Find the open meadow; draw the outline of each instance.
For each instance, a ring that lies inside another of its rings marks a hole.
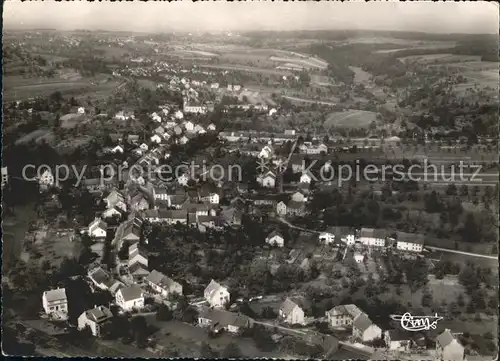
[[[343,112],[333,112],[329,114],[324,124],[324,127],[338,127],[355,128],[368,127],[372,122],[376,120],[376,113],[374,112],[359,110],[348,110]]]
[[[118,86],[120,82],[116,80],[107,81],[105,76],[98,76],[90,78],[86,78],[71,80],[62,77],[52,78],[24,78],[21,76],[6,76],[3,78],[4,86],[4,101],[26,100],[40,96],[47,96],[57,91],[59,91],[65,95],[76,96],[89,96],[93,97],[99,94],[102,96],[103,92],[108,95]]]

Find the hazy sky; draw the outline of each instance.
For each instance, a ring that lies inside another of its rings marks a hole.
[[[280,2],[194,2],[189,1],[165,2],[76,2],[32,1],[23,3],[18,0],[7,0],[4,4],[3,20],[5,28],[22,28],[95,29],[154,32],[168,31],[265,30],[361,29],[416,31],[444,33],[499,33],[499,8],[496,3],[478,2],[368,2],[290,2],[286,3]]]

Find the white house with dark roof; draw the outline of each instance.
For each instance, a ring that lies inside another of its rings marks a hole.
[[[89,327],[91,331],[93,336],[99,337],[101,334],[101,328],[113,318],[113,315],[109,309],[103,306],[98,306],[94,308],[86,311],[81,314],[78,318],[78,329],[81,330],[86,329],[84,328]]]
[[[422,252],[424,245],[424,236],[420,234],[416,234],[403,232],[396,232],[396,248],[401,251],[418,252]]]
[[[348,327],[352,326],[353,322],[356,317],[362,313],[362,312],[356,305],[352,304],[348,304],[346,305],[340,305],[334,307],[328,311],[326,311],[326,315],[327,319],[329,325],[333,327]]]
[[[276,175],[271,171],[266,172],[268,173],[261,174],[257,176],[257,182],[262,186],[268,188],[274,188],[276,183]]]
[[[60,319],[66,319],[68,311],[68,302],[66,294],[65,288],[59,288],[43,292],[42,303],[44,310],[46,314],[53,318]]]
[[[164,298],[166,298],[170,295],[175,294],[182,295],[183,292],[183,288],[181,284],[164,275],[163,273],[153,270],[146,278],[145,280],[150,287]]]
[[[241,331],[246,328],[250,327],[252,322],[247,316],[231,312],[225,310],[205,308],[199,314],[198,321],[198,325],[202,327],[209,327],[217,333],[223,330],[227,331],[231,333],[237,333]]]
[[[134,309],[141,310],[144,306],[144,295],[142,290],[139,286],[134,284],[134,285],[129,286],[122,288],[116,293],[115,298],[117,304],[122,310],[126,311],[130,311]]]
[[[278,315],[281,320],[289,324],[301,324],[301,325],[305,324],[305,312],[303,308],[297,303],[290,298],[286,298],[286,300],[281,304]]]
[[[212,279],[208,286],[204,289],[204,297],[208,302],[211,307],[220,308],[224,307],[230,300],[230,294],[227,288],[219,284],[219,283]]]
[[[284,238],[277,230],[273,231],[266,237],[265,241],[267,244],[279,247],[283,247],[284,245]]]
[[[450,329],[446,329],[436,337],[436,355],[438,359],[446,361],[463,361],[464,357],[464,347],[451,332]]]
[[[386,243],[386,235],[385,231],[377,229],[369,228],[361,228],[359,235],[359,242],[366,246],[371,246],[384,247]]]
[[[312,180],[312,177],[307,173],[302,173],[301,177],[300,178],[300,183],[303,183],[310,184]]]
[[[98,239],[102,239],[106,238],[107,232],[107,226],[106,222],[105,222],[99,218],[94,218],[96,219],[92,222],[91,222],[88,228],[88,235],[91,237]]]
[[[365,313],[361,313],[353,320],[352,331],[353,336],[359,339],[363,342],[367,342],[372,341],[376,339],[382,338],[382,330],[370,320],[370,319]]]
[[[117,206],[115,206],[115,207],[107,209],[102,213],[102,218],[106,219],[114,217],[119,217],[121,218],[124,213],[124,211]]]
[[[279,216],[286,216],[287,212],[287,206],[285,202],[281,201],[276,205],[276,211]]]

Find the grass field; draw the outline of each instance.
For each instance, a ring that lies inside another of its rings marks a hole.
[[[355,72],[355,77],[354,81],[357,83],[363,84],[365,85],[371,82],[370,81],[371,74],[358,67],[349,66],[350,69]]]
[[[368,111],[356,110],[350,110],[343,112],[338,112],[330,113],[327,119],[324,124],[325,127],[368,127],[372,122],[376,120],[376,113]]]
[[[452,63],[473,62],[477,62],[481,60],[481,56],[469,55],[458,55],[446,53],[441,54],[437,54],[419,55],[409,56],[398,58],[398,60],[403,61],[416,62],[420,64],[441,64]]]
[[[3,274],[6,274],[5,269],[20,256],[23,248],[23,241],[31,221],[36,218],[36,213],[34,210],[33,204],[29,204],[24,206],[19,206],[15,208],[16,216],[3,216],[2,225],[2,260]]]
[[[46,129],[39,129],[27,134],[20,138],[16,141],[16,145],[19,144],[24,144],[29,142],[33,140],[34,141],[36,142],[41,138],[47,135],[50,131]]]
[[[70,80],[62,78],[24,78],[21,76],[6,76],[3,78],[4,84],[4,101],[23,100],[33,98],[40,96],[47,96],[56,91],[60,91],[64,95],[79,95],[84,94],[93,97],[103,92],[108,95],[119,85],[119,82],[114,80],[103,83],[103,76],[99,76],[91,78],[85,78],[77,80]]]

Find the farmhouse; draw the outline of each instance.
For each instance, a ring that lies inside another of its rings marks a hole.
[[[287,208],[286,204],[282,201],[280,201],[276,206],[276,210],[278,215],[281,216],[285,216],[287,213]]]
[[[100,337],[102,328],[113,318],[113,315],[109,309],[103,306],[99,306],[92,309],[86,311],[81,314],[78,318],[78,330],[82,330],[89,327],[93,336]]]
[[[115,297],[117,305],[124,311],[131,311],[135,309],[141,310],[144,306],[144,297],[143,292],[138,285],[132,285],[127,287],[122,288],[116,293]]]
[[[265,242],[268,244],[280,247],[283,247],[284,245],[284,238],[279,232],[275,231],[273,231],[267,236]]]
[[[396,232],[396,247],[398,250],[405,251],[418,252],[422,252],[424,244],[424,236],[420,234],[415,234],[403,232]]]
[[[145,280],[148,285],[156,292],[160,294],[163,298],[167,298],[170,295],[175,294],[182,295],[183,291],[182,285],[161,273],[155,270],[153,270],[147,277]]]
[[[356,305],[352,304],[342,305],[334,307],[328,311],[326,311],[327,320],[329,325],[333,327],[350,327],[357,316],[363,313]]]
[[[51,317],[57,319],[66,319],[68,311],[68,300],[67,300],[65,288],[59,288],[43,292],[42,303],[45,313]]]
[[[106,238],[107,230],[107,225],[104,221],[99,218],[95,218],[95,220],[91,223],[90,224],[88,228],[88,235],[91,237],[98,239],[102,239]]]
[[[205,308],[199,315],[198,320],[198,324],[203,327],[209,327],[217,333],[223,330],[227,331],[231,333],[238,333],[244,329],[250,327],[251,323],[250,319],[246,316],[238,314],[223,310]]]
[[[369,246],[373,246],[384,247],[385,245],[386,232],[382,230],[369,228],[362,228],[359,235],[359,242],[360,242],[364,245]]]
[[[451,332],[449,329],[445,329],[441,334],[437,336],[436,341],[436,354],[438,358],[443,360],[450,361],[462,361],[464,358],[464,348],[461,344]]]
[[[287,298],[280,307],[279,312],[279,317],[285,322],[289,324],[301,324],[301,325],[305,324],[305,313],[302,307],[297,302],[292,300],[291,298]]]
[[[221,285],[212,279],[208,286],[204,289],[204,297],[208,302],[211,307],[217,308],[221,308],[225,306],[229,302],[230,298],[230,294],[227,288]]]
[[[378,326],[373,323],[365,313],[361,313],[354,319],[353,324],[353,336],[359,339],[364,342],[368,342],[382,337],[382,330]]]
[[[275,186],[276,180],[276,176],[273,172],[269,171],[267,173],[257,176],[257,182],[264,187],[269,188],[274,188]]]
[[[118,289],[124,286],[121,282],[115,279],[106,271],[100,267],[89,270],[88,277],[94,286],[102,290],[106,290],[110,291],[114,295],[118,290]]]

